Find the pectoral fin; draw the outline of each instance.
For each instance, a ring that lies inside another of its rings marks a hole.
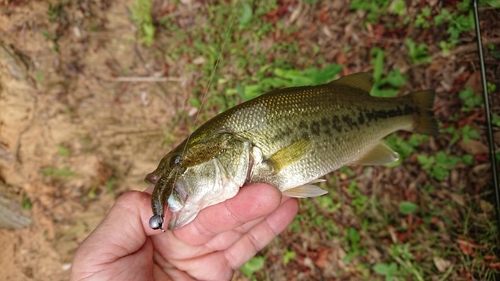
[[[389,147],[380,141],[378,144],[365,154],[351,164],[360,165],[382,165],[390,163],[397,161],[399,157],[398,153],[394,151]]]
[[[307,139],[299,139],[288,146],[280,150],[270,157],[267,161],[269,165],[273,167],[274,174],[277,174],[280,170],[289,165],[292,164],[301,159],[307,154],[309,150],[309,146],[311,141]]]
[[[308,184],[290,189],[287,190],[283,192],[283,194],[290,197],[299,198],[303,198],[320,196],[328,193],[328,191],[324,190],[317,186],[309,184]]]

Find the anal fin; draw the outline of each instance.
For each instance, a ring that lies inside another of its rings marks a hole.
[[[296,198],[302,198],[315,197],[323,195],[328,193],[328,191],[324,190],[317,186],[311,184],[308,184],[304,185],[289,189],[283,192],[283,195]]]
[[[359,165],[382,165],[391,163],[397,161],[399,158],[399,154],[393,150],[385,144],[380,142],[365,154],[353,162],[352,164]]]

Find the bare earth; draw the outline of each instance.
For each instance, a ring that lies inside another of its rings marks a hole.
[[[68,278],[71,259],[78,245],[98,224],[119,194],[129,190],[143,190],[147,187],[143,180],[144,176],[155,168],[158,156],[166,152],[162,142],[166,124],[176,113],[173,107],[183,108],[185,98],[180,94],[184,91],[178,82],[166,83],[165,88],[175,90],[176,95],[165,97],[153,83],[139,83],[117,82],[116,77],[124,74],[119,71],[126,69],[135,76],[150,76],[162,69],[135,43],[134,30],[126,4],[110,5],[98,1],[86,7],[72,7],[73,13],[68,15],[72,25],[58,42],[60,49],[58,53],[52,51],[52,43],[43,37],[42,30],[54,31],[47,14],[48,3],[39,1],[7,6],[0,3],[0,180],[6,185],[19,202],[27,195],[33,205],[30,214],[33,221],[31,226],[18,231],[0,229],[0,266],[0,280],[64,280]],[[64,180],[50,172],[56,170],[71,174]],[[142,63],[138,58],[137,51],[146,60],[153,63]],[[92,19],[83,15],[87,8],[92,14]],[[96,189],[94,199],[87,196],[92,189]],[[100,32],[87,32],[91,25]],[[113,192],[106,192],[106,182]],[[62,148],[70,153],[61,153]]]

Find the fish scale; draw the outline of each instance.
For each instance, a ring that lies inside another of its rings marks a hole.
[[[437,124],[432,111],[434,92],[429,90],[417,92],[394,98],[382,98],[370,96],[369,92],[373,85],[373,79],[368,73],[356,73],[323,85],[288,88],[273,91],[229,109],[203,124],[176,148],[161,159],[157,169],[146,177],[146,181],[155,184],[152,199],[153,216],[150,221],[150,227],[163,229],[164,206],[166,202],[175,208],[168,229],[176,229],[192,221],[202,209],[233,197],[243,184],[264,182],[275,186],[286,195],[297,197],[319,196],[327,192],[309,183],[345,165],[377,165],[389,163],[398,159],[398,154],[379,141],[392,132],[403,130],[432,135],[438,133]]]

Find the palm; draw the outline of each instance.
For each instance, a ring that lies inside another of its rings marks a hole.
[[[82,245],[75,256],[71,276],[73,280],[88,279],[103,280],[169,280],[189,280],[193,279],[216,280],[229,280],[233,272],[253,256],[288,225],[297,211],[298,205],[295,199],[285,198],[281,199],[281,194],[275,188],[265,185],[255,185],[242,189],[236,197],[218,205],[203,210],[193,222],[173,232],[169,231],[163,233],[149,229],[148,220],[151,212],[149,208],[150,197],[147,193],[132,192],[120,197],[115,206],[98,228],[89,237]]]

